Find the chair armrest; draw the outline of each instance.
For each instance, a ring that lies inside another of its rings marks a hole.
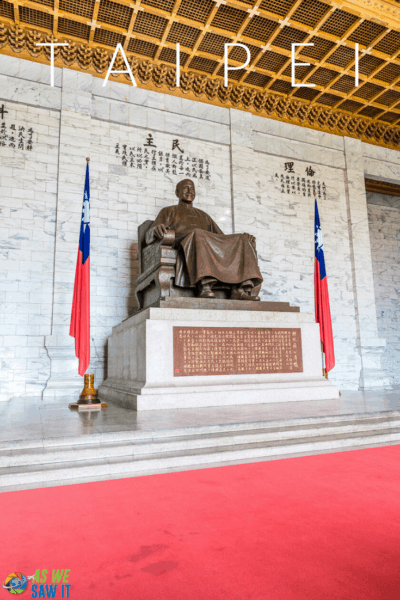
[[[163,237],[164,238],[156,238],[154,231],[155,227],[149,229],[146,233],[146,247],[153,245],[158,242],[161,242],[161,245],[169,246],[173,246],[175,239],[175,231],[171,230],[167,230]]]
[[[162,245],[169,246],[173,246],[175,239],[176,236],[175,231],[171,230],[168,230],[164,235],[162,239]]]
[[[175,240],[175,231],[168,230],[162,238],[155,239],[152,243],[147,245],[142,251],[142,257],[140,275],[141,276],[163,265],[175,265],[176,263],[177,250],[173,249],[173,245]]]

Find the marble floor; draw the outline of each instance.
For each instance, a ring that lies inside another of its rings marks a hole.
[[[8,402],[0,403],[0,445],[11,441],[52,439],[129,431],[151,431],[212,425],[274,421],[286,421],[290,419],[357,414],[365,414],[400,410],[400,388],[389,391],[342,392],[342,396],[336,400],[308,401],[208,408],[172,409],[168,410],[136,412],[110,404],[107,409],[100,412],[79,413],[69,410],[67,399],[56,403],[44,403],[40,400],[19,398]]]

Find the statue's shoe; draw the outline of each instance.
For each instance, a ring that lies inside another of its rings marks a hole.
[[[201,298],[215,298],[215,294],[210,290],[203,290],[199,295],[198,297]]]
[[[231,300],[235,300],[254,301],[260,301],[260,297],[258,296],[251,296],[246,293],[243,289],[235,289],[237,290],[233,290],[231,296]]]

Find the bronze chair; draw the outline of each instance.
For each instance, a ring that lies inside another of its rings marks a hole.
[[[174,282],[178,250],[173,247],[175,240],[175,232],[170,230],[165,234],[163,238],[147,245],[145,240],[147,232],[153,224],[153,221],[148,220],[138,227],[138,244],[139,276],[136,281],[135,293],[137,304],[137,310],[141,310],[157,304],[161,298],[170,296],[179,297],[196,297],[196,287],[183,288],[176,286]],[[224,299],[229,298],[229,286],[221,284],[215,291],[215,296]]]

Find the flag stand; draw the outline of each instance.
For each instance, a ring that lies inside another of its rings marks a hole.
[[[86,411],[99,410],[106,409],[108,405],[100,401],[98,397],[98,393],[94,386],[94,374],[84,374],[84,387],[80,396],[78,402],[69,404],[69,408],[73,410]]]

